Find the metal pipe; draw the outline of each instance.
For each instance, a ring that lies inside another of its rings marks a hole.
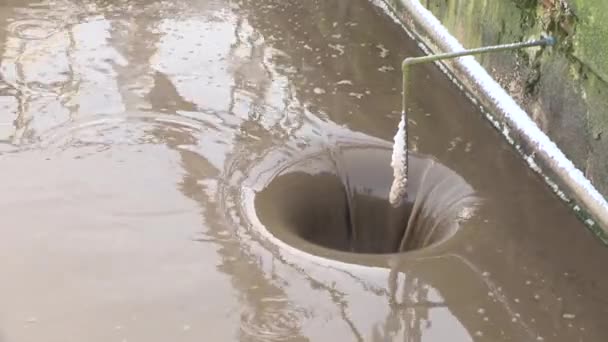
[[[554,38],[549,36],[540,39],[525,42],[506,44],[484,47],[453,52],[417,57],[409,57],[404,59],[402,63],[402,110],[401,117],[397,132],[394,139],[394,144],[391,165],[393,169],[393,181],[389,195],[389,202],[393,207],[397,207],[401,205],[405,199],[407,190],[408,158],[407,127],[407,109],[409,91],[410,75],[410,66],[418,64],[427,63],[466,56],[512,50],[538,46],[552,46],[557,42]]]

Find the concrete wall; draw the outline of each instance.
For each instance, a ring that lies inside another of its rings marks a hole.
[[[608,0],[420,0],[466,48],[532,39],[548,33],[558,38],[558,46],[548,53],[530,49],[516,53],[506,53],[483,55],[476,58],[531,116],[539,126],[585,174],[604,196],[608,196]],[[400,0],[386,0],[389,4],[398,9]]]

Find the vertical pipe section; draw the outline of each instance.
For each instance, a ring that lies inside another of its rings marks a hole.
[[[394,138],[394,143],[392,155],[391,166],[393,169],[393,180],[389,194],[389,202],[394,207],[398,207],[406,200],[407,194],[408,158],[407,127],[407,117],[409,96],[410,68],[413,65],[433,62],[465,56],[488,53],[513,50],[537,46],[547,46],[554,45],[556,41],[553,37],[544,37],[540,39],[524,42],[499,45],[466,50],[448,53],[438,54],[419,57],[410,57],[405,59],[402,63],[402,110],[397,132]]]

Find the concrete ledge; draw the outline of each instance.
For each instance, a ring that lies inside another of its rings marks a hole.
[[[488,73],[473,57],[462,57],[452,61],[442,62],[439,66],[482,109],[486,116],[528,163],[532,169],[538,173],[561,199],[568,203],[590,229],[604,242],[608,244],[608,204],[605,199],[586,177],[558,147],[536,124],[531,118],[515,101]],[[421,47],[428,52],[452,52],[464,49],[458,40],[440,23],[438,19],[417,0],[371,0],[402,24],[407,32],[421,43]]]

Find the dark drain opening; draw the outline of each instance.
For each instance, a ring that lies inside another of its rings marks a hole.
[[[408,201],[401,208],[392,208],[388,202],[388,194],[392,179],[390,164],[391,149],[372,146],[342,147],[338,153],[321,153],[301,158],[277,174],[255,198],[255,208],[260,222],[276,237],[298,248],[298,244],[311,243],[331,249],[357,253],[388,254],[424,248],[444,242],[456,233],[462,221],[469,216],[475,200],[472,188],[456,173],[432,159],[415,154],[410,155],[410,174],[408,188]]]

